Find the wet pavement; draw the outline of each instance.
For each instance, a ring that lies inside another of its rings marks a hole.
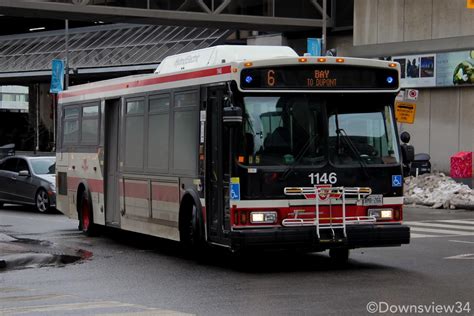
[[[205,260],[197,261],[187,257],[176,243],[136,234],[107,229],[101,237],[89,238],[77,231],[77,221],[68,219],[60,214],[38,214],[24,208],[0,209],[0,233],[16,238],[42,241],[44,248],[54,251],[83,249],[92,253],[92,257],[69,264],[49,265],[38,268],[0,271],[0,315],[178,315],[187,314],[210,315],[294,315],[305,314],[344,315],[367,314],[367,304],[372,301],[393,304],[453,304],[457,302],[469,303],[473,309],[474,277],[474,261],[463,255],[474,253],[473,212],[408,209],[404,218],[417,230],[418,236],[407,247],[359,249],[352,252],[349,264],[344,267],[333,267],[326,253],[310,254],[287,253],[283,254],[262,253],[238,258],[216,251]],[[17,242],[4,241],[10,246],[37,247],[37,244]],[[428,227],[430,220],[435,222],[433,228]],[[470,311],[455,314],[469,315]],[[433,232],[440,224],[439,233]]]
[[[16,238],[0,232],[0,271],[10,269],[18,269],[39,267],[46,266],[60,266],[91,258],[93,254],[87,250],[79,249],[75,249],[58,245],[50,241],[21,238]]]

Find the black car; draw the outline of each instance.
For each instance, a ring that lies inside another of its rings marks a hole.
[[[56,203],[55,172],[55,164],[56,158],[47,156],[37,157],[17,156],[13,156],[0,160],[0,208],[5,203],[9,203],[29,205],[34,205],[39,212],[45,212],[55,207]]]

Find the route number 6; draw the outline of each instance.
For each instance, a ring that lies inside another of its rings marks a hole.
[[[311,179],[311,183],[312,185],[324,183],[323,184],[331,183],[329,184],[335,184],[337,181],[337,174],[334,172],[330,172],[332,173],[321,173],[323,174],[317,173],[312,173],[307,176]]]

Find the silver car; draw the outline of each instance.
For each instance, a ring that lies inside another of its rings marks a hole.
[[[0,209],[6,203],[22,204],[27,205],[34,205],[39,212],[46,212],[55,207],[56,203],[55,170],[55,157],[44,156],[40,157],[14,156],[0,160]]]

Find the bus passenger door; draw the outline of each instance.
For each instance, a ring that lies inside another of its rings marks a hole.
[[[230,183],[228,156],[228,134],[225,130],[222,120],[223,103],[224,91],[222,87],[213,87],[208,89],[207,94],[207,125],[206,154],[207,158],[206,163],[206,181],[207,185],[206,196],[206,206],[208,234],[208,240],[214,242],[224,244],[228,244],[227,234],[230,230],[229,213],[229,181]]]
[[[119,129],[120,105],[121,99],[113,99],[111,100],[106,100],[105,107],[105,158],[105,170],[104,174],[105,188],[105,217],[106,225],[118,227],[120,226],[120,210],[118,186],[119,175],[118,168],[119,155],[118,146]]]

